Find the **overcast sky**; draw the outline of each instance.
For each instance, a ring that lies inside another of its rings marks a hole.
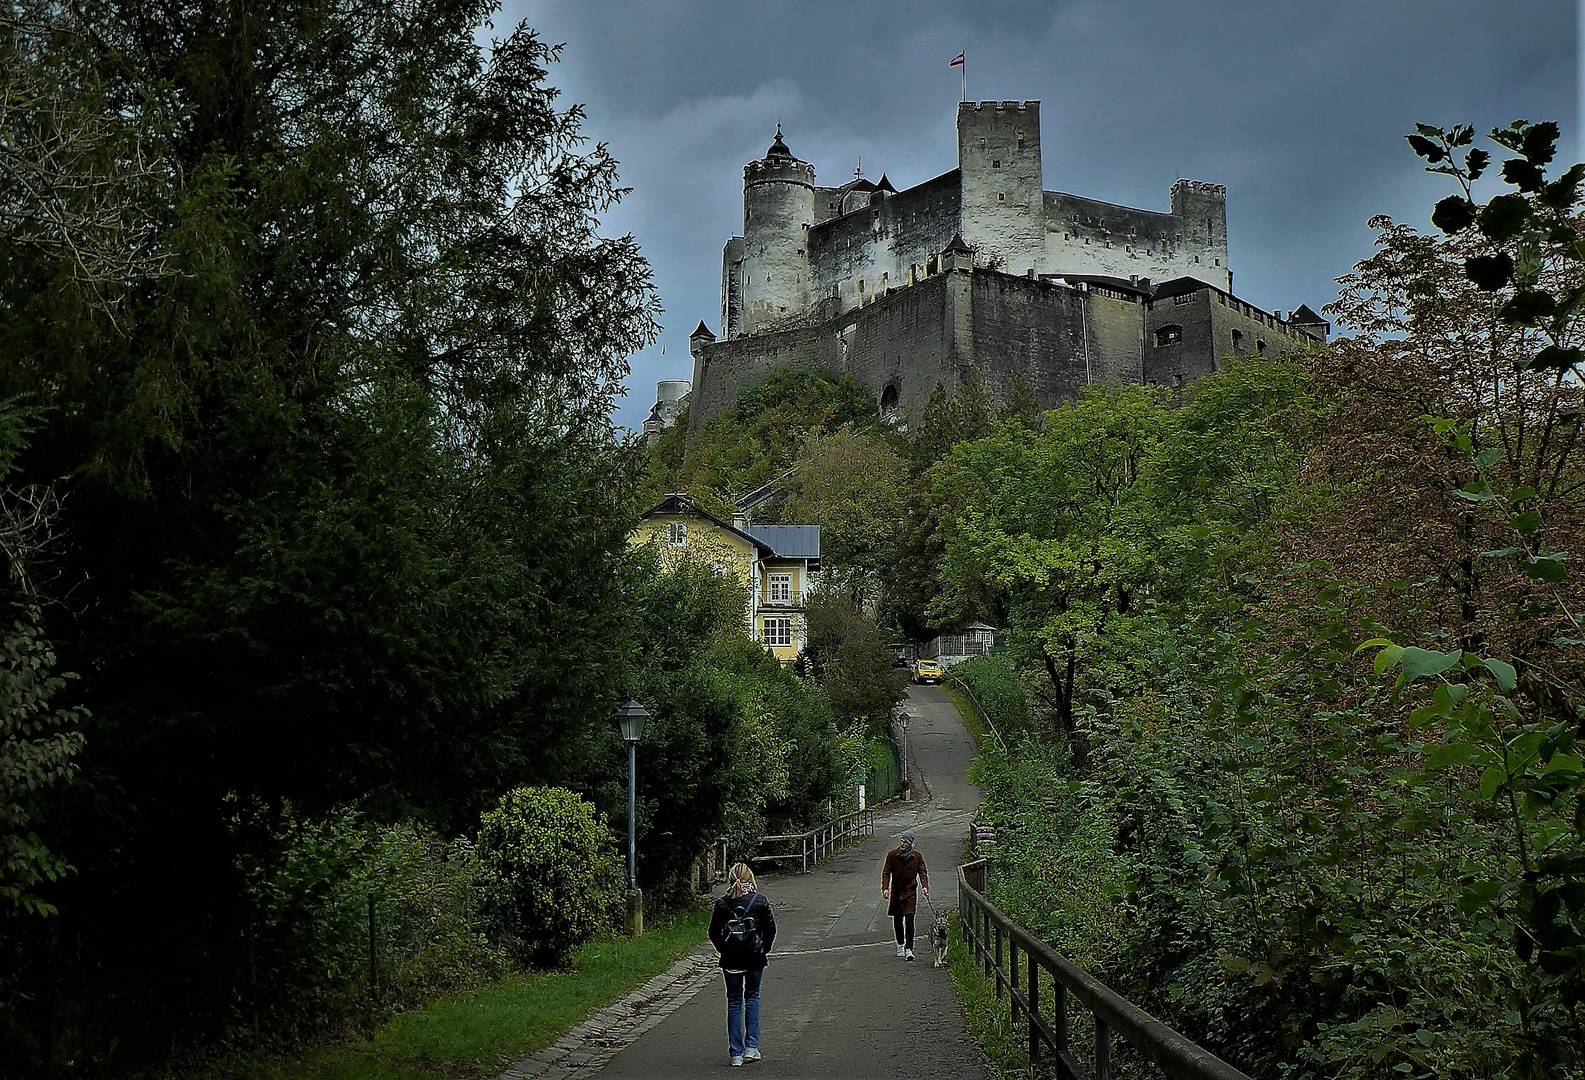
[[[1401,138],[1416,122],[1473,124],[1481,132],[1518,118],[1561,122],[1565,157],[1578,161],[1580,20],[1576,0],[988,0],[881,2],[813,0],[507,0],[498,25],[522,19],[566,51],[549,76],[568,102],[587,105],[586,133],[608,143],[632,192],[605,222],[605,232],[634,234],[651,264],[665,310],[661,342],[633,357],[630,391],[617,420],[636,429],[652,403],[656,379],[692,377],[686,338],[701,318],[719,332],[720,246],[741,228],[742,165],[764,154],[779,119],[792,152],[815,165],[818,184],[836,185],[851,176],[858,157],[871,180],[885,172],[900,190],[956,167],[954,118],[961,82],[947,60],[966,50],[969,99],[1040,99],[1045,188],[1165,212],[1172,180],[1187,177],[1227,185],[1229,248],[1237,295],[1268,310],[1326,303],[1336,296],[1332,280],[1371,250],[1367,218],[1382,212],[1427,229],[1430,205],[1450,190],[1445,178],[1424,174]]]

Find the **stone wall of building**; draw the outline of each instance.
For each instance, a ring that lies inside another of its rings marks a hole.
[[[897,194],[873,197],[865,210],[816,224],[810,231],[811,295],[817,298],[835,297],[842,311],[873,301],[877,295],[923,277],[931,258],[948,245],[958,226],[959,194],[957,174],[953,171]]]
[[[1058,192],[1043,192],[1046,222],[1045,273],[1107,275],[1126,279],[1134,277],[1164,280],[1181,276],[1193,276],[1224,288],[1231,287],[1223,229],[1223,246],[1193,243],[1185,237],[1183,220],[1173,214],[1132,208]]]

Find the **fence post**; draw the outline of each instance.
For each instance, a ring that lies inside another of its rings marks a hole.
[[[1037,1023],[1039,1015],[1039,999],[1038,976],[1039,968],[1033,953],[1027,953],[1028,969],[1027,987],[1026,991],[1029,1005],[1029,1056],[1032,1064],[1039,1063],[1041,1041]]]
[[[376,901],[375,890],[369,889],[367,895],[368,925],[369,957],[369,991],[372,996],[376,990]]]
[[[1070,1041],[1068,1010],[1068,995],[1066,986],[1053,976],[1053,1004],[1054,1008],[1053,1023],[1054,1033],[1056,1037],[1056,1050],[1059,1056],[1069,1051]]]
[[[1008,961],[1010,1012],[1010,1024],[1016,1027],[1019,1019],[1020,1009],[1017,998],[1017,991],[1019,987],[1018,950],[1016,940],[1009,935],[1008,942]]]
[[[1111,1030],[1098,1014],[1095,1018],[1096,1030],[1095,1035],[1095,1065],[1094,1074],[1095,1080],[1111,1080]]]
[[[800,839],[801,849],[801,864],[802,868],[801,872],[807,873],[809,869],[808,862],[809,850],[809,838],[808,834],[804,834]]]

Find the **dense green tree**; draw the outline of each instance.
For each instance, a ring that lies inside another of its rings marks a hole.
[[[79,1042],[57,1051],[85,1062],[112,1044],[131,1056],[220,1030],[245,960],[246,912],[234,859],[269,835],[235,831],[224,808],[233,797],[313,812],[353,799],[381,817],[415,811],[447,829],[463,828],[508,785],[558,781],[588,769],[633,652],[623,554],[639,468],[607,420],[629,353],[652,337],[655,296],[632,239],[600,237],[597,222],[619,192],[611,156],[582,140],[579,108],[561,109],[545,76],[556,52],[524,27],[486,42],[487,2],[407,5],[311,0],[258,9],[224,2],[153,6],[100,1],[11,9],[7,56],[68,75],[8,84],[53,99],[0,114],[23,158],[74,137],[98,148],[72,161],[95,185],[85,211],[44,237],[25,218],[0,220],[0,398],[21,396],[39,418],[11,482],[26,488],[59,483],[64,536],[44,625],[89,710],[81,778],[38,831],[79,872],[47,892],[62,914],[55,938],[35,937],[21,965],[40,1013],[11,1018],[18,1060],[40,1061],[44,1013]],[[74,257],[76,229],[135,239],[136,267]],[[38,127],[51,116],[95,118],[63,134]],[[21,183],[10,155],[0,184]],[[92,958],[58,981],[61,963]]]
[[[846,426],[828,434],[811,436],[794,462],[797,471],[787,481],[791,493],[782,508],[782,518],[790,523],[813,524],[821,526],[821,566],[825,582],[842,581],[864,594],[893,562],[896,536],[909,483],[906,462],[878,431],[861,435]]]

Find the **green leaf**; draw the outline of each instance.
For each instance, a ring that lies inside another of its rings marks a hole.
[[[1436,203],[1431,216],[1432,223],[1443,232],[1451,235],[1459,232],[1471,225],[1476,219],[1476,210],[1471,201],[1464,197],[1455,195],[1446,197]]]
[[[1530,510],[1514,516],[1510,520],[1509,525],[1515,531],[1525,535],[1533,534],[1540,526],[1542,520],[1539,511]]]
[[[1432,138],[1441,138],[1445,134],[1442,128],[1420,122],[1416,122],[1414,126],[1417,132],[1422,135]]]
[[[1471,883],[1462,889],[1458,901],[1459,907],[1467,913],[1472,913],[1490,904],[1497,896],[1500,890],[1500,883],[1495,881],[1481,881]]]
[[[1462,650],[1456,649],[1445,654],[1410,646],[1402,650],[1401,663],[1405,680],[1411,682],[1426,676],[1439,674],[1455,666],[1463,657]]]
[[[1535,498],[1537,494],[1534,488],[1527,487],[1521,487],[1514,490],[1510,495],[1510,502],[1516,503]]]
[[[1505,458],[1506,452],[1500,447],[1489,447],[1475,456],[1474,461],[1478,468],[1486,468]]]
[[[1515,363],[1518,370],[1568,370],[1585,362],[1585,352],[1576,347],[1565,347],[1549,345],[1528,362]]]
[[[1490,550],[1479,553],[1478,558],[1498,558],[1511,556],[1518,553],[1519,549],[1515,547],[1507,547],[1503,548]]]
[[[1444,149],[1436,143],[1420,135],[1408,135],[1406,138],[1414,152],[1430,164],[1435,164],[1447,157]]]
[[[1505,182],[1516,187],[1522,192],[1533,192],[1539,190],[1545,182],[1543,168],[1528,160],[1516,158],[1507,160],[1503,163],[1501,174]]]
[[[1404,652],[1402,647],[1392,644],[1388,644],[1374,657],[1373,666],[1375,673],[1379,676],[1399,663]]]
[[[1553,315],[1557,309],[1556,299],[1548,293],[1542,291],[1526,289],[1518,292],[1500,308],[1497,314],[1499,319],[1506,325],[1517,327],[1533,327],[1543,318]]]
[[[1493,658],[1482,658],[1483,665],[1496,677],[1500,689],[1505,693],[1511,693],[1516,685],[1516,671],[1511,665],[1501,660]]]
[[[1573,207],[1578,200],[1581,181],[1585,179],[1585,164],[1577,163],[1556,179],[1542,189],[1538,199],[1541,204],[1549,209],[1565,211]]]
[[[1502,243],[1515,237],[1522,231],[1530,216],[1531,210],[1523,195],[1515,193],[1495,197],[1480,210],[1478,217],[1481,234],[1495,243]]]
[[[1478,758],[1481,751],[1467,743],[1456,742],[1447,744],[1437,744],[1427,749],[1424,756],[1425,764],[1428,769],[1436,771],[1453,766],[1461,766],[1473,764]]]
[[[1495,496],[1484,479],[1478,479],[1453,493],[1458,497],[1474,503],[1483,503],[1492,501]]]
[[[1422,1028],[1415,1032],[1416,1039],[1422,1046],[1429,1047],[1435,1042],[1436,1036],[1429,1030]]]
[[[1540,556],[1532,556],[1521,560],[1520,565],[1524,573],[1534,579],[1555,583],[1563,581],[1567,575],[1566,553],[1558,552]]]
[[[1511,278],[1514,266],[1512,258],[1504,251],[1494,255],[1473,256],[1465,261],[1465,271],[1467,278],[1479,288],[1486,291],[1495,291],[1506,285]]]
[[[1490,161],[1490,154],[1482,148],[1473,148],[1466,154],[1465,165],[1469,180],[1478,180],[1485,170]]]
[[[1560,134],[1559,125],[1551,120],[1529,126],[1523,133],[1519,149],[1526,159],[1539,166],[1543,166],[1551,162],[1555,154],[1556,143]]]
[[[1489,767],[1483,772],[1480,783],[1480,791],[1483,799],[1490,800],[1495,794],[1497,790],[1507,783],[1508,779],[1506,771],[1499,765],[1494,765]]]

